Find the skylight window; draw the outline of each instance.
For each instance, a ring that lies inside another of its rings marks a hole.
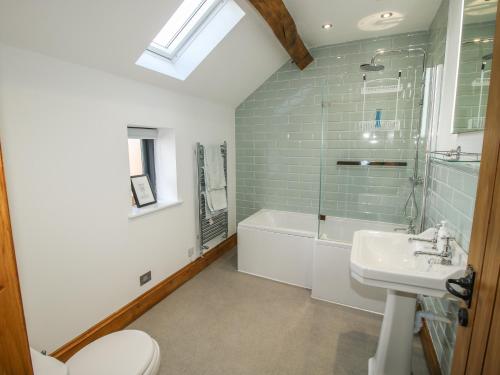
[[[225,0],[184,0],[183,2],[155,38],[148,48],[152,52],[156,53],[171,60],[175,59],[182,51],[187,44],[204,25],[210,18],[223,4]]]
[[[227,35],[245,15],[243,11],[234,0],[184,0],[179,7],[145,50],[136,62],[138,66],[184,81]]]

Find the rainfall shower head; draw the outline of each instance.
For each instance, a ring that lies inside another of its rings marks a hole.
[[[364,71],[374,72],[375,71],[380,71],[385,69],[384,65],[381,64],[371,63],[360,64],[360,69]]]
[[[425,72],[426,63],[426,59],[427,55],[425,49],[418,47],[412,47],[404,49],[380,49],[375,51],[375,53],[371,59],[370,63],[361,64],[360,67],[361,70],[369,72],[381,71],[385,69],[384,65],[375,63],[378,56],[388,54],[397,54],[406,53],[410,54],[412,52],[419,52],[423,55],[422,66],[423,72]]]

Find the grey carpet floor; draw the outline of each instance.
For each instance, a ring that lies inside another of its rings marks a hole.
[[[374,354],[381,323],[381,316],[311,299],[308,290],[240,273],[236,269],[237,252],[233,249],[134,322],[129,328],[144,330],[150,334],[158,341],[161,352],[161,363],[160,374],[171,375],[248,375],[318,375],[367,374],[367,360]],[[419,340],[414,340],[413,375],[428,374]]]

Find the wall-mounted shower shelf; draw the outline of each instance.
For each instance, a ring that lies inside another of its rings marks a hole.
[[[337,161],[337,165],[342,166],[374,166],[395,167],[405,167],[407,166],[407,162],[392,161],[374,161],[362,160],[360,161]]]
[[[374,130],[383,131],[400,131],[400,120],[363,120],[358,122],[359,130],[364,131],[370,131]]]
[[[375,86],[369,87],[371,86],[362,87],[361,90],[361,94],[371,95],[372,94],[377,94],[394,93],[402,91],[403,88],[401,84],[397,84],[395,85],[385,85]]]
[[[442,161],[451,162],[461,162],[465,163],[476,162],[481,162],[481,153],[477,153],[463,152],[460,146],[458,146],[457,149],[453,149],[446,151],[434,151],[428,152],[433,159]]]

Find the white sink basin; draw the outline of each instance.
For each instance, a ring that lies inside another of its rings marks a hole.
[[[432,261],[439,261],[440,258],[428,255],[414,255],[414,251],[432,251],[430,243],[407,240],[415,235],[364,230],[355,232],[351,255],[351,276],[363,284],[411,293],[440,297],[446,295],[445,281],[449,278],[454,278],[463,276],[466,265],[466,254],[458,245],[454,244],[453,265],[444,265],[432,263]],[[417,236],[421,238],[431,238],[435,230],[431,229]]]
[[[421,294],[438,297],[442,297],[447,294],[445,284],[448,278],[462,277],[466,268],[466,253],[457,245],[452,243],[453,249],[452,265],[444,265],[434,262],[439,262],[441,258],[430,255],[421,255],[415,256],[414,251],[432,251],[431,243],[407,240],[411,237],[432,238],[435,229],[430,229],[417,236],[395,233],[362,230],[355,232],[351,255],[351,276],[355,279],[364,284],[387,289],[387,297],[384,315],[376,353],[368,362],[369,375],[410,375],[413,332],[417,294]]]

